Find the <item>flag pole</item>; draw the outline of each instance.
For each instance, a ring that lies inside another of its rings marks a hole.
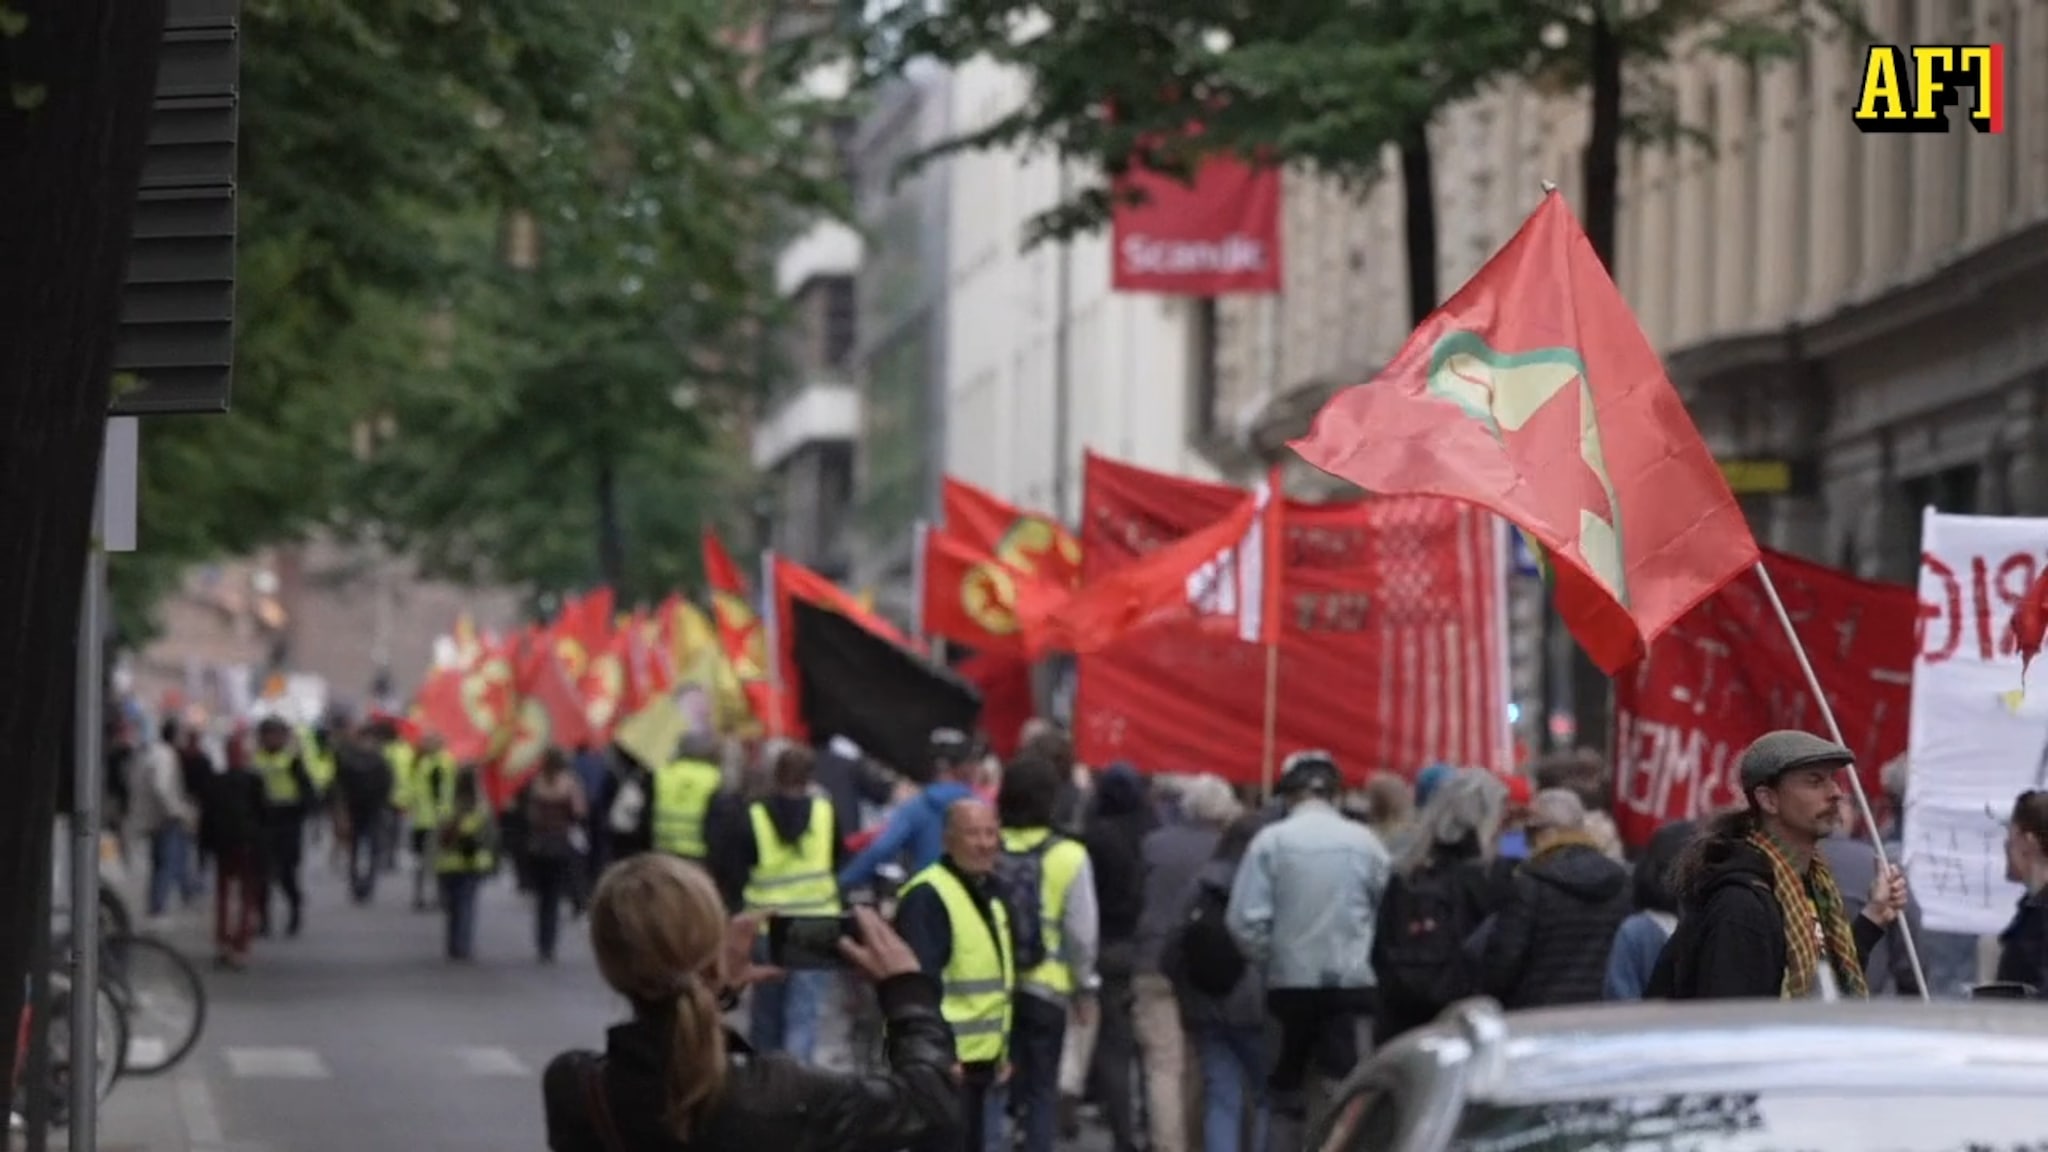
[[[761,607],[759,618],[764,644],[764,660],[772,715],[767,720],[766,728],[769,738],[782,737],[786,711],[783,701],[782,666],[779,643],[780,637],[779,602],[776,593],[774,550],[764,547],[761,553],[760,593]]]
[[[1279,676],[1279,643],[1269,641],[1265,646],[1266,659],[1263,704],[1262,775],[1263,799],[1269,801],[1274,793],[1277,749],[1277,691]]]
[[[915,524],[913,542],[912,573],[912,638],[921,647],[928,647],[925,616],[926,570],[930,522],[920,518]]]
[[[1847,748],[1847,743],[1827,698],[1824,689],[1784,604],[1764,563],[1760,559],[1754,568],[1773,611],[1788,640],[1832,740]],[[1853,797],[1864,825],[1865,831],[1876,853],[1881,872],[1891,865],[1858,771],[1852,763],[1848,776]],[[1931,1000],[1931,995],[1913,936],[1904,914],[1904,909],[1900,909],[1896,925],[1903,943],[1923,1001]]]
[[[1493,622],[1494,663],[1499,689],[1493,704],[1496,713],[1495,730],[1498,743],[1496,770],[1503,775],[1511,775],[1515,767],[1514,726],[1509,714],[1514,701],[1513,661],[1510,634],[1511,625],[1509,599],[1511,589],[1510,572],[1514,565],[1513,531],[1506,519],[1497,515],[1494,519],[1495,562],[1493,576],[1494,599]]]

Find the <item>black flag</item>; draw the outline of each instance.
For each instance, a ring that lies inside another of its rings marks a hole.
[[[982,705],[978,690],[949,671],[935,666],[839,613],[792,595],[788,600],[789,656],[797,684],[799,714],[814,743],[842,734],[900,773],[921,781],[929,772],[927,744],[932,730],[946,726],[973,733]]]

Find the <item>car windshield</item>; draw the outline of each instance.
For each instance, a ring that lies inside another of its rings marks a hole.
[[[1959,1152],[2048,1152],[2048,1108],[2039,1100],[2006,1095],[1800,1094],[1629,1097],[1554,1103],[1503,1105],[1467,1104],[1450,1152]]]

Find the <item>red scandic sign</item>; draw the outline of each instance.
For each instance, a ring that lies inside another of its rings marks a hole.
[[[1499,639],[1494,625],[1493,518],[1451,501],[1400,498],[1331,505],[1288,504],[1277,734],[1280,753],[1311,747],[1330,749],[1354,778],[1383,767],[1409,775],[1435,761],[1477,766],[1503,762]],[[1075,728],[1080,756],[1094,765],[1124,760],[1147,772],[1213,772],[1238,783],[1259,782],[1266,650],[1183,623],[1155,626],[1106,650],[1080,658]],[[1223,515],[1243,494],[1227,486],[1165,475],[1090,456],[1082,528],[1085,577],[1091,580]]]
[[[1203,161],[1190,185],[1161,174],[1134,169],[1118,181],[1119,198],[1112,215],[1112,282],[1114,290],[1196,296],[1278,293],[1282,287],[1281,218],[1282,178],[1278,169],[1252,166],[1236,158],[1218,155]],[[1131,203],[1125,197],[1140,192],[1143,202]]]
[[[1750,571],[1707,600],[1653,645],[1647,658],[1615,680],[1617,703],[1615,818],[1625,842],[1640,846],[1665,821],[1701,818],[1741,803],[1735,763],[1747,743],[1771,728],[1797,728],[1823,733],[1826,727],[1756,575]],[[1766,551],[1764,561],[1795,623],[1874,801],[1882,766],[1907,748],[1917,596],[1906,586],[1872,582],[1786,555]]]
[[[1972,555],[1965,560],[1945,560],[1931,552],[1922,553],[1923,580],[1932,579],[1938,586],[1937,599],[1920,600],[1916,630],[1919,658],[1931,664],[1941,664],[1964,654],[1986,662],[2016,653],[2016,642],[2008,625],[2040,571],[2041,558],[2029,552],[2017,551],[2001,556]]]

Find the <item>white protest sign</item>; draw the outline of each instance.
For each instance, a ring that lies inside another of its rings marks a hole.
[[[1910,881],[1928,929],[1985,935],[2001,931],[2011,920],[2022,889],[2006,879],[2004,821],[2020,791],[2041,787],[2048,764],[2048,668],[2034,667],[2035,690],[2020,695],[2020,662],[2008,627],[2011,617],[2048,554],[2048,519],[1943,515],[1929,509],[1923,519],[1919,641],[1912,682],[1908,790],[1904,826],[1904,855]]]

